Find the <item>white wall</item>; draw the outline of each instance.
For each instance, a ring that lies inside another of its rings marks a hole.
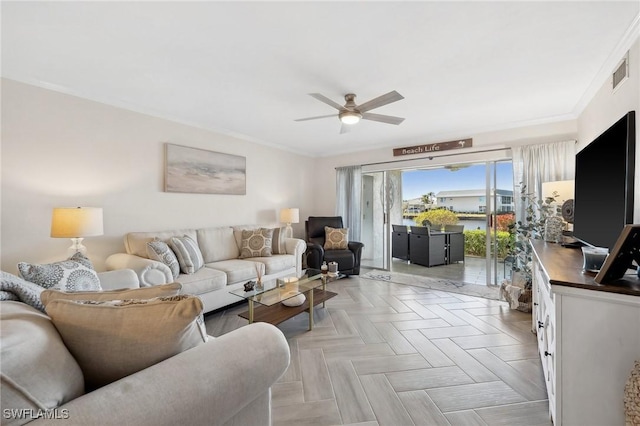
[[[394,157],[392,148],[387,148],[365,151],[348,155],[330,156],[317,159],[315,172],[321,185],[316,189],[314,210],[319,214],[335,214],[335,167],[351,165],[371,165],[366,168],[372,170],[389,170],[413,167],[426,167],[474,161],[486,161],[494,159],[510,158],[510,152],[507,148],[517,145],[548,143],[576,139],[577,135],[577,120],[564,121],[489,132],[472,135],[458,135],[447,138],[446,140],[454,140],[460,138],[473,137],[473,148],[456,151],[444,151],[439,154],[433,154],[431,160],[425,155]],[[438,142],[434,140],[423,140],[410,145],[417,145]],[[495,148],[498,151],[485,153],[476,152]],[[467,151],[468,154],[450,156]],[[396,147],[408,146],[407,143]]]
[[[634,223],[640,223],[640,38],[635,41],[629,52],[629,78],[613,92],[611,78],[602,86],[583,111],[578,119],[578,150],[582,149],[629,111],[636,111],[636,143],[635,178]],[[618,59],[622,60],[622,56]]]
[[[100,206],[104,208],[105,235],[84,241],[97,268],[102,270],[104,260],[109,254],[123,250],[122,235],[130,231],[274,222],[281,207],[299,207],[301,220],[310,215],[333,215],[335,210],[335,166],[392,162],[416,157],[393,157],[391,147],[357,153],[313,159],[204,130],[3,79],[2,84],[1,264],[3,270],[14,272],[17,261],[46,262],[63,258],[70,241],[49,238],[51,208],[61,206]],[[636,41],[630,52],[630,78],[613,94],[609,83],[604,84],[582,112],[580,119],[476,134],[448,135],[444,140],[473,136],[474,147],[469,151],[505,148],[516,145],[549,142],[578,138],[580,150],[629,110],[636,110],[640,122],[640,42]],[[163,146],[164,142],[247,156],[247,196],[163,193]],[[446,157],[451,151],[432,156],[433,160],[420,159],[368,167],[381,169],[448,164],[508,155],[508,149],[494,153]],[[637,149],[636,200],[640,200],[640,149]],[[304,236],[304,224],[293,225],[295,236]],[[635,222],[640,222],[640,202],[635,203]],[[413,144],[432,143],[438,140],[423,140]],[[640,126],[637,126],[638,138],[640,143]]]
[[[277,222],[280,208],[299,207],[301,219],[313,214],[312,172],[313,163],[310,158],[244,141],[239,139],[4,79],[2,83],[1,266],[4,271],[15,273],[17,261],[45,262],[64,259],[70,240],[49,238],[52,208],[64,206],[90,206],[103,207],[105,236],[86,238],[85,243],[98,271],[104,269],[104,261],[109,254],[125,250],[121,239],[126,232],[162,230],[178,228]],[[245,156],[247,160],[247,195],[220,195],[169,193],[163,192],[164,142]],[[294,235],[303,238],[305,226],[301,223],[294,226]]]

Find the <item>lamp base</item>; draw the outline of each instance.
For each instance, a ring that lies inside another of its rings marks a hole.
[[[84,255],[86,256],[87,250],[86,245],[85,247],[82,243],[84,238],[76,237],[78,238],[71,238],[72,244],[68,249],[67,252],[69,257],[79,252]]]
[[[292,229],[291,223],[287,223],[286,230],[286,237],[289,238],[293,238],[293,227]]]

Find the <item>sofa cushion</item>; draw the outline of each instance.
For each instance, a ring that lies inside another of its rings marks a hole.
[[[231,260],[208,263],[207,262],[206,267],[224,272],[227,276],[227,285],[243,281],[251,280],[257,278],[256,268],[259,268],[264,274],[264,264],[242,259],[235,259]]]
[[[161,297],[174,296],[180,294],[182,290],[182,284],[176,282],[168,284],[140,288],[115,290],[95,292],[65,292],[54,290],[46,290],[41,293],[41,297],[42,303],[46,306],[50,301],[59,299],[70,300],[89,300],[100,301],[115,300],[138,299],[149,299],[157,297]]]
[[[193,274],[182,274],[178,277],[178,281],[182,284],[183,288],[182,292],[185,294],[197,295],[217,290],[225,287],[227,283],[227,274],[219,270],[218,270],[205,267]]]
[[[197,230],[198,241],[203,257],[205,263],[215,262],[225,260],[238,258],[240,252],[239,247],[234,237],[234,230],[230,227],[214,227],[210,228],[203,228]]]
[[[147,243],[148,243],[157,239],[168,243],[171,237],[186,235],[197,241],[196,229],[182,229],[180,230],[175,230],[151,232],[132,232],[125,235],[124,240],[125,249],[128,254],[132,254],[144,258],[148,258],[147,249]]]
[[[269,275],[272,274],[276,274],[290,268],[296,268],[296,260],[294,255],[275,255],[270,257],[259,257],[251,258],[250,260],[261,263],[265,265],[265,274]]]
[[[163,263],[169,267],[174,279],[176,279],[180,273],[180,265],[175,254],[168,244],[159,240],[155,240],[147,243],[147,254],[149,259],[158,261]]]
[[[176,255],[180,266],[181,272],[187,274],[192,274],[201,269],[204,265],[204,261],[199,247],[195,240],[186,235],[181,237],[173,237],[169,240],[169,244]]]
[[[240,250],[240,258],[263,257],[267,257],[272,255],[272,243],[273,229],[261,228],[254,230],[242,230],[242,238]]]
[[[90,260],[85,256],[78,252],[68,259],[63,261],[47,264],[31,264],[24,262],[18,263],[18,269],[21,276],[26,280],[47,288],[61,289],[67,291],[97,291],[101,290],[99,279]]]
[[[48,303],[46,309],[68,349],[73,355],[83,371],[87,389],[95,389],[148,367],[206,341],[207,337],[202,316],[203,305],[200,299],[194,296],[180,295],[171,297],[107,301],[89,301],[53,300]]]
[[[325,237],[324,250],[346,250],[348,247],[348,228],[336,228],[325,226]]]
[[[84,379],[79,365],[65,346],[50,318],[41,312],[21,302],[5,301],[0,304],[0,320],[2,327],[0,354],[2,361],[0,365],[1,375],[0,398],[4,415],[6,409],[31,409],[35,412],[42,408],[53,409],[84,394]],[[20,425],[32,419],[26,418],[8,417],[3,416],[2,425]]]

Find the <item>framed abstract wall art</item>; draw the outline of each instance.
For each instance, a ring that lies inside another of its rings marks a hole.
[[[246,195],[246,157],[216,152],[207,150],[176,145],[167,143],[165,147],[165,192]]]

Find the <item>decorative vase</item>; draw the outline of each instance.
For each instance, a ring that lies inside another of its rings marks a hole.
[[[564,228],[564,223],[561,217],[557,216],[552,216],[547,218],[545,222],[545,241],[550,242],[558,243],[562,241],[562,232]]]

